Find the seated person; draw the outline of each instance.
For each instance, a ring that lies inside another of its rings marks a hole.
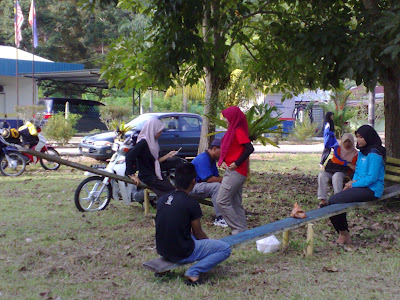
[[[384,189],[385,163],[386,157],[386,149],[382,145],[381,139],[375,130],[370,125],[363,125],[356,131],[357,147],[360,150],[353,179],[346,184],[342,192],[333,195],[328,201],[328,205],[342,203],[363,202],[376,200],[382,196]],[[338,244],[351,244],[351,240],[348,227],[346,212],[332,217],[330,219],[335,229],[339,234],[338,239],[333,243]]]
[[[196,184],[190,194],[192,196],[195,198],[200,198],[202,199],[211,197],[216,216],[214,223],[215,226],[228,227],[227,223],[225,221],[222,216],[216,203],[216,201],[223,177],[218,175],[219,173],[216,164],[220,156],[220,151],[221,139],[214,139],[211,143],[209,149],[195,157],[192,163],[195,167],[197,175],[196,178]]]
[[[134,181],[135,185],[139,185],[141,181],[148,186],[155,192],[158,198],[165,194],[169,193],[175,190],[175,189],[168,179],[162,177],[160,164],[170,158],[176,155],[178,151],[172,151],[162,157],[159,157],[160,148],[158,143],[158,139],[161,135],[165,125],[158,119],[154,118],[148,120],[143,127],[137,138],[137,144],[127,153],[126,160],[126,175],[128,176]],[[135,174],[138,169],[139,173],[137,177]]]
[[[318,178],[318,198],[320,201],[319,207],[327,206],[327,191],[328,185],[331,181],[333,188],[335,194],[342,191],[344,182],[346,176],[352,178],[354,173],[355,167],[357,160],[358,152],[355,148],[354,136],[350,133],[346,133],[342,136],[340,146],[335,147],[332,159],[329,160],[324,169],[320,171]]]
[[[198,201],[190,197],[189,194],[196,183],[196,173],[194,165],[189,162],[180,166],[176,170],[176,175],[175,179],[176,191],[162,197],[158,201],[156,219],[156,246],[158,254],[170,261],[178,263],[189,263],[198,262],[190,267],[185,273],[187,279],[186,284],[191,285],[201,284],[200,278],[200,274],[208,271],[229,257],[231,252],[229,244],[218,240],[209,239],[202,229],[200,219],[203,215]]]

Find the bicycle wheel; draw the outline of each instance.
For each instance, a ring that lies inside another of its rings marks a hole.
[[[103,177],[96,176],[92,176],[83,180],[79,185],[76,190],[74,199],[75,205],[79,211],[86,212],[93,211],[97,211],[104,210],[108,205],[112,197],[112,193],[110,185],[103,183]]]
[[[60,164],[55,162],[50,161],[46,159],[40,158],[40,163],[42,167],[46,170],[57,170],[60,166]],[[48,148],[47,151],[43,152],[43,153],[54,156],[59,157],[60,157],[59,153],[53,148]]]
[[[7,160],[6,156],[2,156],[0,160],[0,171],[3,175],[8,176],[18,176],[22,174],[25,170],[26,166],[26,161],[23,155],[17,152],[11,152],[7,154],[8,156],[10,161]]]

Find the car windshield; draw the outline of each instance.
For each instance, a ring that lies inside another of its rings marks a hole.
[[[157,118],[153,115],[145,114],[141,115],[140,115],[128,123],[127,122],[127,126],[132,127],[132,129],[134,129],[141,130],[143,126],[146,122],[148,120],[152,118]]]

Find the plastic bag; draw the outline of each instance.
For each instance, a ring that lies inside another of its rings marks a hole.
[[[259,240],[256,241],[257,249],[260,252],[264,253],[275,252],[279,250],[281,242],[274,236],[276,235],[272,235],[263,239]]]

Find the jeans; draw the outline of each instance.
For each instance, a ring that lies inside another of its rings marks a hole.
[[[214,267],[221,262],[225,260],[229,257],[231,253],[231,249],[229,244],[219,240],[207,239],[197,240],[192,236],[195,244],[195,248],[190,256],[182,260],[178,261],[178,263],[191,263],[197,261],[197,263],[193,265],[185,272],[185,276],[192,277],[198,277],[202,273],[206,272],[210,270]]]

